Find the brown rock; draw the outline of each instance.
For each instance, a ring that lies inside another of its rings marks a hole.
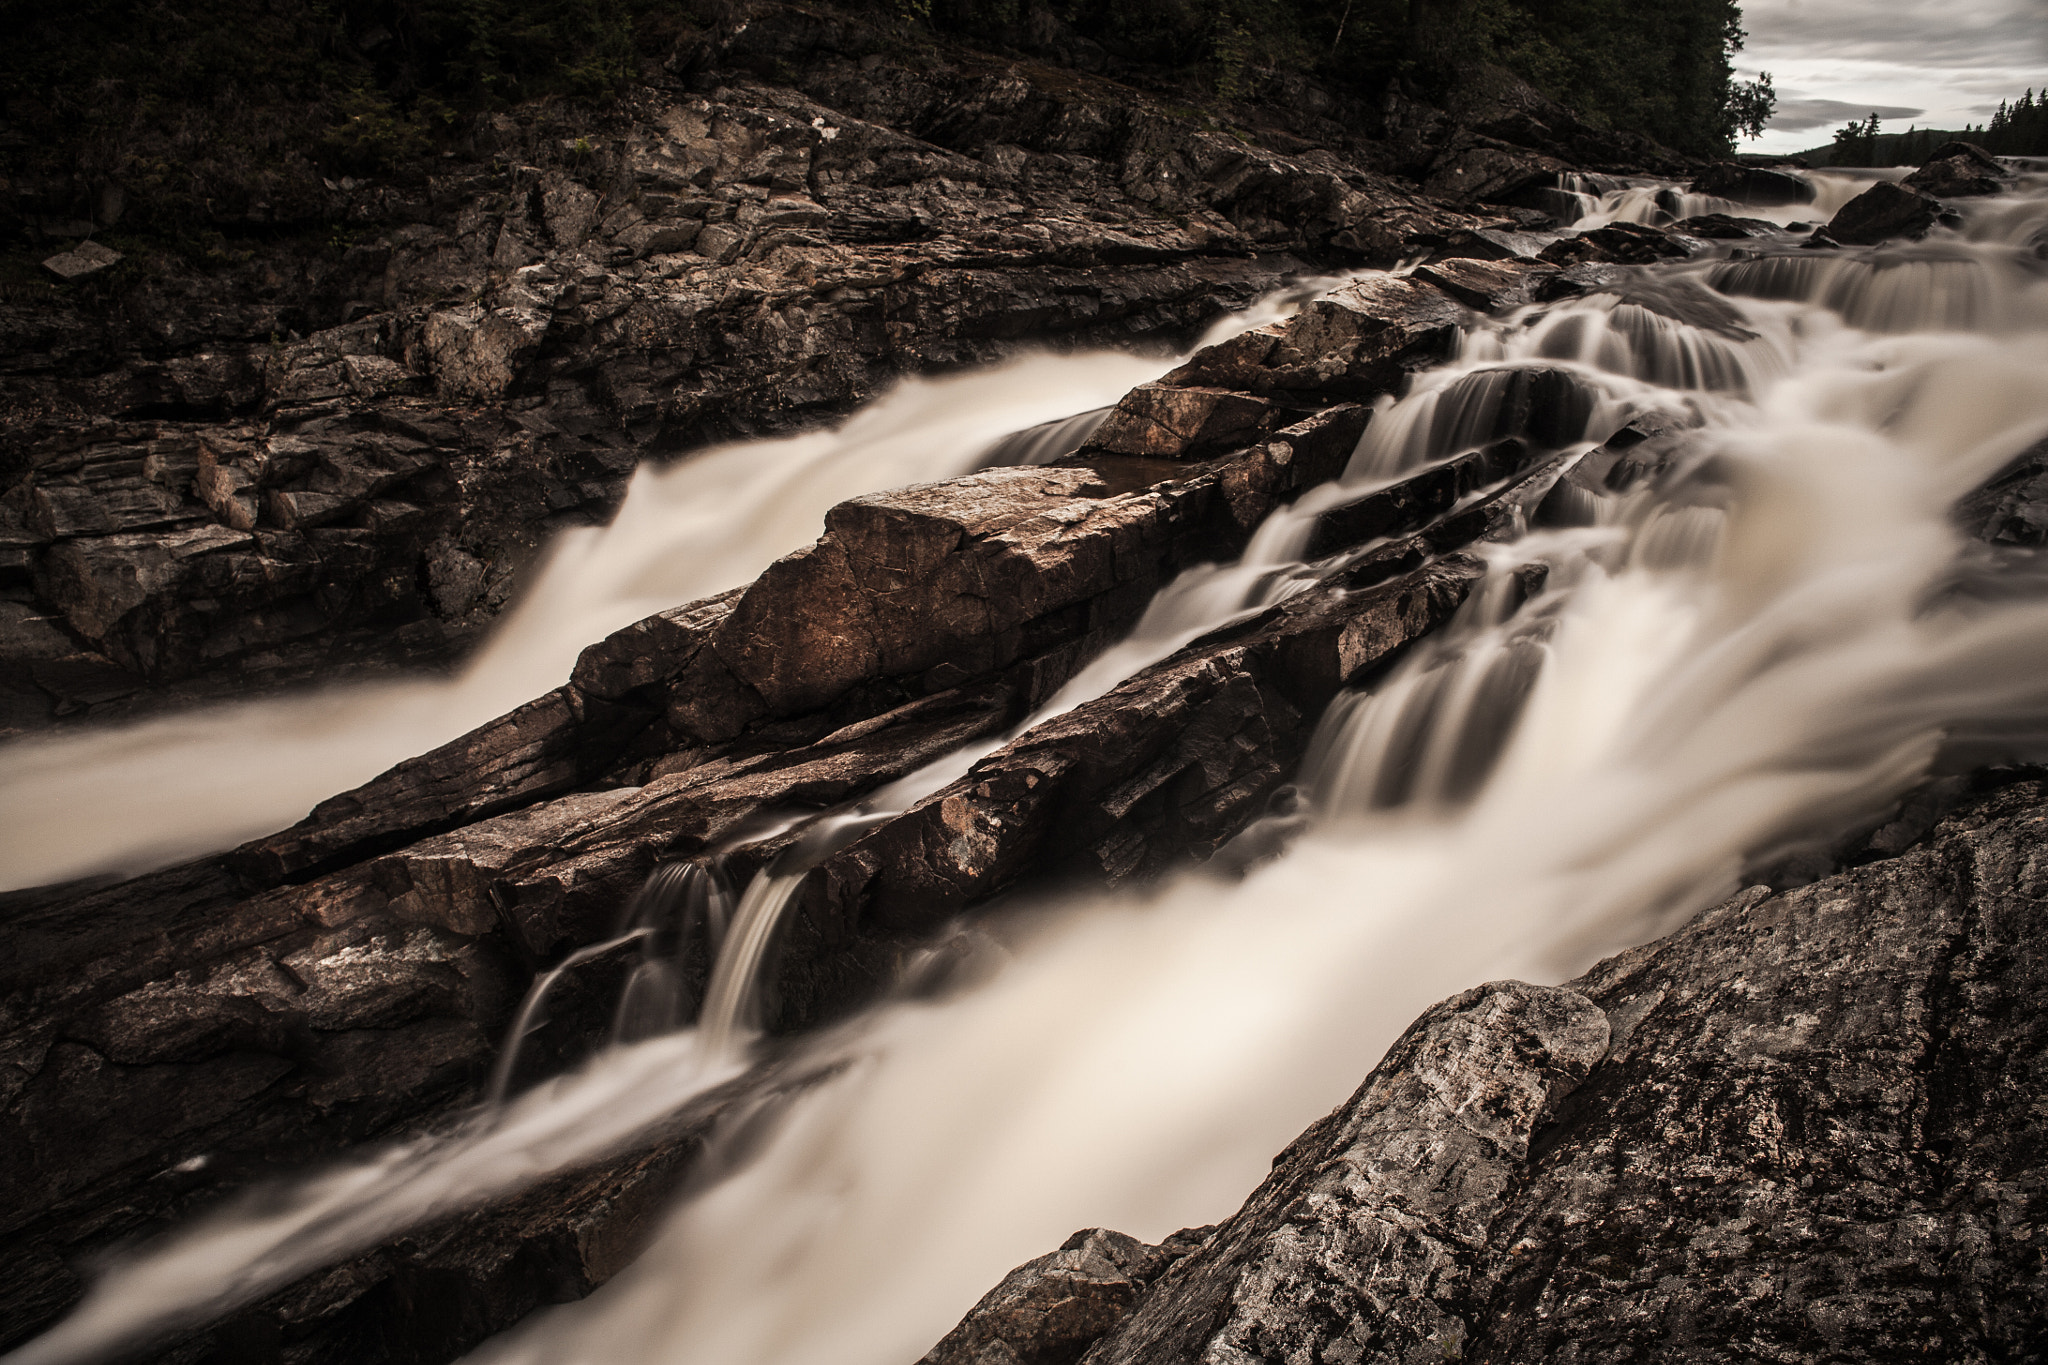
[[[1270,401],[1220,388],[1153,383],[1139,386],[1121,399],[1087,443],[1090,447],[1118,454],[1159,458],[1186,459],[1252,443],[1271,414]]]
[[[1262,396],[1309,390],[1354,399],[1370,398],[1397,389],[1408,372],[1444,358],[1454,345],[1467,311],[1464,305],[1426,280],[1373,275],[1310,301],[1291,321],[1257,329],[1200,351],[1161,382],[1169,385],[1216,386]]]
[[[1415,274],[1476,311],[1491,313],[1502,311],[1529,301],[1536,285],[1554,272],[1551,267],[1521,260],[1485,260],[1469,258],[1449,258],[1435,261],[1418,268]]]
[[[1053,856],[1112,883],[1212,849],[1243,825],[1283,779],[1323,704],[1358,673],[1444,620],[1461,600],[1475,570],[1452,564],[1358,594],[1336,587],[1294,598],[1256,625],[1211,645],[1194,647],[1098,699],[1039,726],[975,766],[968,776],[852,844],[813,873],[801,903],[823,942],[843,941],[849,927],[870,924],[883,933],[923,933]]]

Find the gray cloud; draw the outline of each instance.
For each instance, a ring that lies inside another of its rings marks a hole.
[[[1887,122],[1920,117],[1926,110],[1918,107],[1877,105],[1871,106],[1838,100],[1818,98],[1781,98],[1770,126],[1779,131],[1798,132],[1820,127],[1840,126],[1852,119],[1859,120],[1874,112]]]
[[[1890,62],[1921,68],[2048,67],[2048,0],[1749,0],[1743,5],[1745,26],[1750,34],[1746,64],[1769,66],[1772,55]]]

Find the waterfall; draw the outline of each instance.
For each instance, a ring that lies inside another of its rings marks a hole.
[[[1065,705],[1094,696],[1206,628],[1317,580],[1305,530],[1319,511],[1532,423],[1565,461],[1587,461],[1626,421],[1660,413],[1673,431],[1629,479],[1577,479],[1556,515],[1513,542],[1484,545],[1485,576],[1453,624],[1329,710],[1302,771],[1304,811],[1241,876],[1187,875],[1140,895],[1085,895],[991,924],[1009,958],[971,988],[892,1001],[791,1051],[807,1088],[719,1179],[679,1205],[643,1257],[584,1302],[540,1314],[475,1357],[519,1364],[896,1365],[918,1358],[1004,1271],[1091,1225],[1151,1238],[1229,1214],[1298,1131],[1345,1096],[1422,1007],[1490,977],[1560,981],[1607,952],[1647,940],[1740,886],[1746,869],[1871,818],[1968,738],[2048,739],[2048,603],[2024,591],[1976,596],[1948,592],[1972,554],[1949,509],[2048,433],[2048,327],[2028,242],[2048,223],[2048,199],[1988,203],[1934,246],[1987,280],[1984,310],[1937,311],[1934,273],[1879,307],[1888,253],[1846,253],[1828,265],[1689,262],[1656,271],[1664,290],[1534,306],[1475,327],[1456,356],[1381,406],[1343,482],[1272,517],[1242,561],[1183,574]],[[454,1133],[383,1153],[192,1226],[109,1273],[69,1321],[7,1359],[13,1365],[83,1361],[149,1327],[204,1318],[396,1232],[603,1153],[745,1073],[745,1003],[798,854],[758,878],[725,931],[702,1027],[622,1042]],[[821,840],[924,797],[979,759],[966,750],[821,827]]]
[[[1546,192],[1546,206],[1560,222],[1582,231],[1618,222],[1663,226],[1697,216],[1719,213],[1782,224],[1825,222],[1878,179],[1900,179],[1912,170],[1908,167],[1874,169],[1783,170],[1813,187],[1814,197],[1807,202],[1781,205],[1750,205],[1711,195],[1693,193],[1650,178],[1561,174],[1559,186]]]
[[[774,560],[814,540],[829,507],[861,494],[959,475],[986,463],[1039,463],[1075,448],[1106,409],[1132,387],[1160,376],[1183,358],[1099,351],[1068,355],[1034,354],[951,377],[905,380],[836,428],[786,438],[729,444],[636,472],[612,524],[558,535],[515,606],[456,678],[361,683],[272,700],[237,703],[120,726],[21,739],[0,747],[0,891],[106,872],[130,874],[224,848],[287,827],[323,799],[442,744],[563,683],[582,648],[652,613],[750,582]],[[1336,280],[1311,277],[1212,324],[1200,346],[1283,317]]]

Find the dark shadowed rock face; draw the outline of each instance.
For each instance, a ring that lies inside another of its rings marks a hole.
[[[1922,166],[1903,180],[1904,185],[1941,198],[1982,196],[1999,193],[2011,183],[2011,173],[1983,148],[1965,141],[1951,141],[1935,149]]]
[[[2048,783],[1988,777],[1913,847],[1790,891],[1753,887],[1667,938],[1613,958],[1562,988],[1496,982],[1438,1005],[1409,1030],[1356,1095],[1291,1146],[1245,1206],[1147,1290],[1086,1357],[1088,1363],[1309,1360],[1499,1362],[1749,1358],[1790,1361],[2032,1360],[2048,1329],[2040,1243],[2048,1231],[2041,1181],[2048,1127],[2035,1100],[2048,1078],[2048,1025],[2033,1006],[2046,983],[2035,946],[2048,925]]]
[[[1689,185],[1690,192],[1722,198],[1747,207],[1772,207],[1813,202],[1816,193],[1813,184],[1799,177],[1766,168],[1745,166],[1735,162],[1717,162]]]
[[[1942,205],[1929,194],[1898,182],[1880,181],[1844,206],[1825,227],[1826,234],[1836,242],[1851,245],[1869,245],[1896,239],[1917,240],[1942,219]]]

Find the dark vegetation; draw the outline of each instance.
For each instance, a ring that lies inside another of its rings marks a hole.
[[[1,45],[0,232],[29,248],[116,224],[196,256],[223,249],[219,234],[318,228],[320,180],[417,172],[469,113],[530,99],[603,100],[672,53],[680,39],[718,16],[729,0],[81,0],[59,6],[8,0],[8,42]],[[1594,125],[1643,134],[1697,156],[1725,153],[1739,124],[1755,117],[1758,89],[1732,85],[1728,55],[1742,42],[1736,0],[1674,0],[1648,7],[1622,0],[843,0],[896,23],[906,46],[944,34],[1000,49],[1078,60],[1105,73],[1206,98],[1256,99],[1276,75],[1306,76],[1372,107],[1393,83],[1441,100],[1482,64],[1502,65],[1576,108]]]
[[[1877,113],[1836,130],[1830,146],[1799,154],[1812,164],[1842,167],[1882,167],[1922,164],[1935,149],[1946,142],[1959,139],[1976,143],[1997,156],[2048,156],[2048,86],[2037,95],[2031,88],[2017,100],[2003,101],[1989,123],[1953,130],[1910,128],[1902,133],[1885,133]]]
[[[1651,7],[1623,0],[1168,0],[1054,0],[1040,7],[1112,53],[1131,59],[1203,73],[1222,94],[1253,89],[1260,71],[1275,68],[1308,71],[1330,85],[1373,96],[1398,79],[1440,99],[1465,75],[1488,62],[1506,67],[1602,127],[1642,133],[1678,150],[1700,155],[1725,154],[1741,120],[1741,92],[1732,82],[1729,57],[1743,42],[1736,0],[1672,0]],[[894,0],[928,15],[933,25],[999,41],[1029,21],[1026,0]]]

